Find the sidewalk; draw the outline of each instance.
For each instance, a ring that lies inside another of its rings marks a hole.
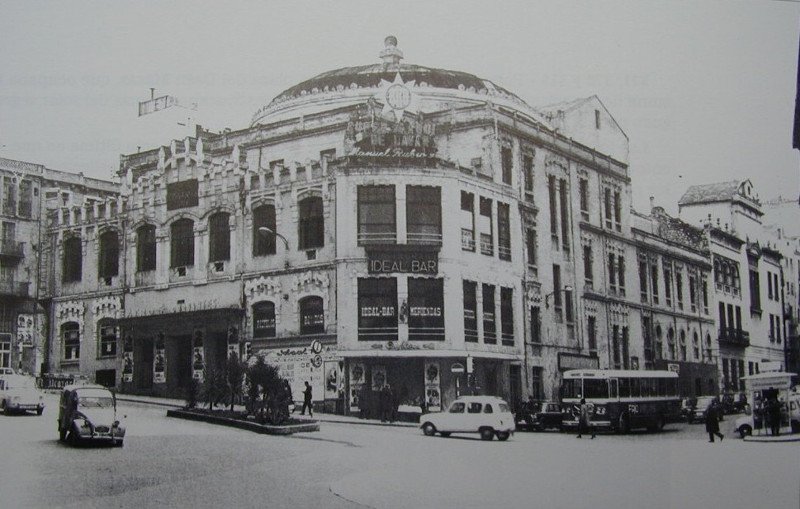
[[[372,425],[388,427],[399,427],[418,428],[420,424],[416,423],[395,421],[396,422],[382,422],[377,419],[364,419],[354,416],[349,416],[325,413],[315,411],[312,420],[323,422],[346,424],[365,425]],[[181,408],[185,407],[185,401],[180,399],[165,398],[116,393],[116,401],[146,404],[168,408]],[[292,417],[303,419],[308,418],[298,413],[293,413]],[[239,410],[243,410],[242,405],[235,405],[234,409]]]

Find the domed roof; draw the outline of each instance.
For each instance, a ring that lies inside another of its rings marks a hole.
[[[506,100],[530,110],[530,107],[516,95],[490,81],[465,72],[434,68],[400,62],[404,55],[398,48],[396,37],[390,36],[385,39],[385,49],[378,55],[384,60],[380,63],[353,67],[346,67],[322,73],[285,90],[254,114],[252,124],[273,119],[275,113],[298,106],[298,101],[306,104],[312,95],[317,102],[328,94],[329,105],[351,102],[355,99],[363,100],[365,96],[372,95],[383,83],[396,81],[399,74],[403,83],[413,84],[414,89],[419,91],[450,90],[457,91],[464,95],[484,95]]]

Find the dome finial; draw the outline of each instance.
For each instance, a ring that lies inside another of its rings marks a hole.
[[[397,37],[390,35],[384,39],[385,49],[380,52],[379,55],[383,60],[384,64],[390,64],[399,65],[401,59],[403,59],[403,52],[397,48]]]

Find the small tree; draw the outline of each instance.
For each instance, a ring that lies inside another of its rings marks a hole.
[[[247,369],[247,363],[240,361],[237,353],[232,353],[225,363],[225,371],[226,383],[228,390],[228,397],[231,411],[233,411],[235,402],[242,396],[242,382]]]
[[[258,356],[254,363],[250,364],[246,370],[248,409],[256,418],[260,422],[269,422],[273,424],[280,424],[285,418],[281,409],[282,400],[281,396],[284,385],[284,380],[280,378],[277,368],[266,363],[263,357]]]
[[[227,386],[224,364],[215,368],[209,364],[205,370],[203,397],[204,401],[208,403],[208,408],[211,409],[216,405],[223,401],[227,392]]]

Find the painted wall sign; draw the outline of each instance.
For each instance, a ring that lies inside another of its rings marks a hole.
[[[167,183],[167,210],[174,210],[183,208],[194,207],[198,205],[198,180],[194,179],[184,181],[171,183]]]
[[[432,251],[396,251],[370,250],[367,252],[368,258],[368,271],[373,274],[402,273],[434,275],[438,274],[438,256],[436,252]]]
[[[599,358],[590,356],[586,356],[573,354],[559,353],[558,359],[559,369],[563,370],[572,369],[599,369]]]

